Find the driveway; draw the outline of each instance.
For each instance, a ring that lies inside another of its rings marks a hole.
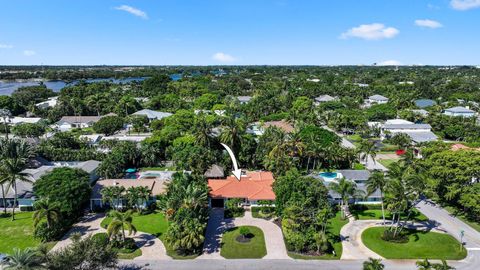
[[[105,216],[102,212],[101,214],[94,214],[86,216],[79,222],[73,226],[71,230],[53,247],[51,251],[56,251],[66,247],[72,243],[71,236],[76,233],[80,234],[82,238],[94,234],[106,232],[106,229],[101,227],[101,222]],[[166,254],[166,249],[160,239],[150,234],[142,232],[138,232],[132,237],[140,248],[142,255],[133,260],[170,260],[173,259]]]
[[[281,229],[271,221],[258,218],[253,218],[250,211],[245,211],[245,217],[229,219],[223,219],[224,211],[223,209],[212,209],[207,227],[204,249],[204,254],[197,258],[200,259],[225,259],[220,255],[221,237],[225,231],[231,228],[241,226],[255,226],[261,229],[264,234],[267,254],[263,259],[290,259],[285,246]]]

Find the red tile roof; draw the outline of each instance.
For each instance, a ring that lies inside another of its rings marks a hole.
[[[209,194],[211,198],[246,198],[249,200],[275,200],[275,195],[272,189],[272,185],[274,181],[273,174],[270,172],[247,172],[247,175],[242,176],[240,181],[233,176],[229,176],[225,179],[209,179],[208,184],[211,190]]]

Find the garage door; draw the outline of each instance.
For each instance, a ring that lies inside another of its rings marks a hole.
[[[211,199],[211,207],[216,208],[224,208],[224,200],[222,199]]]

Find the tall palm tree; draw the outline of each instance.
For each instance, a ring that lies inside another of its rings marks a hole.
[[[110,216],[114,217],[113,218],[107,228],[107,232],[110,238],[113,235],[118,235],[120,232],[122,236],[122,240],[124,243],[126,238],[125,233],[125,227],[128,231],[130,236],[133,232],[134,235],[137,231],[136,227],[133,224],[133,214],[131,210],[125,212],[123,213],[115,210],[110,212]]]
[[[6,140],[4,145],[2,147],[2,159],[0,162],[0,183],[4,183],[13,188],[14,192],[14,206],[12,212],[12,220],[16,219],[15,218],[15,208],[17,205],[18,196],[17,191],[17,181],[26,182],[31,182],[31,174],[23,172],[29,159],[29,158],[33,156],[33,150],[31,146],[23,140]]]
[[[42,199],[34,203],[35,212],[33,214],[34,226],[37,226],[41,220],[46,219],[47,227],[47,228],[51,228],[51,227],[54,223],[59,221],[60,215],[59,205],[53,202],[48,198],[44,199]]]
[[[3,269],[8,270],[25,270],[44,269],[42,262],[35,249],[29,248],[23,250],[17,249],[19,248],[14,248],[12,255],[7,256],[5,262],[3,263],[4,267]]]
[[[348,211],[349,199],[352,197],[361,197],[362,193],[362,191],[358,189],[356,183],[352,181],[346,180],[345,178],[341,178],[338,182],[331,182],[329,186],[329,188],[339,194],[341,199],[341,204],[342,218],[345,219],[346,217],[346,212]]]
[[[242,119],[236,119],[234,115],[232,115],[225,118],[224,122],[220,136],[220,141],[228,145],[234,150],[237,151],[239,146],[240,148],[240,140],[241,134],[243,134],[245,130],[245,125]]]
[[[371,157],[375,165],[375,158],[377,153],[376,151],[376,147],[374,142],[367,140],[362,140],[360,144],[360,149],[359,149],[361,153],[360,156],[361,160],[363,160],[366,162],[368,161],[368,157]]]
[[[380,191],[381,204],[382,214],[383,224],[385,224],[385,220],[384,201],[384,193],[387,185],[387,181],[388,181],[383,172],[376,170],[371,174],[366,183],[367,187],[367,194],[368,196],[372,194],[378,190]]]
[[[5,130],[6,138],[8,141],[8,129],[7,120],[12,116],[11,112],[7,109],[0,109],[0,117],[3,121],[4,128]]]
[[[369,258],[367,261],[363,262],[363,270],[382,270],[386,267],[381,263],[381,259],[379,259]]]

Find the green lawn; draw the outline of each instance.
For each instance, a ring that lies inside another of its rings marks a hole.
[[[459,260],[465,258],[467,254],[466,251],[455,238],[447,234],[433,232],[429,232],[410,230],[408,232],[409,242],[405,243],[396,243],[384,241],[381,237],[386,227],[375,227],[365,230],[362,234],[362,241],[367,247],[381,256],[387,259],[432,259]]]
[[[461,212],[451,206],[445,206],[444,209],[448,211],[448,212],[452,214],[457,218],[461,220],[468,225],[476,230],[480,232],[480,223],[476,222],[471,220],[467,217]]]
[[[376,161],[380,162],[379,163],[386,167],[387,167],[391,164],[396,162],[400,159],[381,159]]]
[[[169,246],[165,240],[165,233],[168,228],[168,222],[165,217],[163,213],[159,212],[149,214],[145,215],[141,215],[137,213],[134,214],[133,223],[137,230],[143,232],[148,233],[154,235],[160,239],[164,244],[167,250],[167,255],[175,259],[191,259],[196,258],[199,254],[190,255],[186,256],[178,254],[174,249]],[[106,217],[101,223],[102,227],[106,228],[111,221],[111,217]]]
[[[222,239],[221,256],[227,259],[249,259],[260,258],[264,257],[267,253],[265,244],[264,235],[261,229],[257,227],[251,226],[243,226],[239,227],[236,227],[228,231],[223,235]],[[239,233],[241,227],[245,227],[249,229],[251,234],[253,236],[248,243],[242,243],[237,241],[236,238],[240,236],[240,231]]]
[[[273,218],[275,215],[275,208],[273,207],[267,207],[268,211],[267,213],[263,213],[260,211],[262,207],[251,207],[252,217],[257,218],[268,219],[266,220]]]
[[[15,221],[11,221],[10,215],[6,216],[0,216],[0,253],[5,253],[10,254],[14,247],[22,249],[29,247],[37,247],[41,242],[33,237],[34,226],[33,228],[32,212],[21,212],[15,214]]]
[[[359,210],[359,209],[352,208],[350,212],[357,220],[363,220],[382,219],[382,213],[381,209],[364,209]],[[411,215],[410,220],[420,221],[426,221],[429,219],[419,211],[415,209],[414,208]],[[391,213],[387,210],[385,210],[385,216],[386,220],[388,220],[392,218]],[[404,217],[404,215],[401,216]]]
[[[340,231],[342,227],[348,223],[348,219],[342,220],[340,210],[334,218],[330,219],[329,233],[329,237],[330,241],[333,245],[336,255],[330,254],[325,255],[321,256],[312,256],[300,254],[293,252],[288,252],[289,256],[294,259],[313,260],[336,260],[341,258],[342,252],[342,245],[340,237]]]

